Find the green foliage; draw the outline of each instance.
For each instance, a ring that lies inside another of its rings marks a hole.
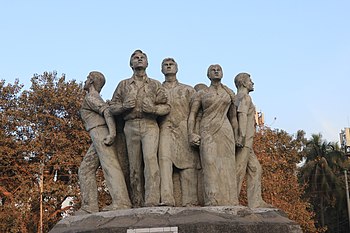
[[[337,144],[323,140],[321,134],[313,134],[306,144],[304,152],[305,154],[305,164],[300,168],[299,177],[300,182],[306,185],[306,190],[305,197],[309,199],[315,212],[320,226],[328,229],[328,232],[347,232],[348,228],[347,224],[341,224],[338,221],[347,222],[346,212],[343,208],[346,206],[345,193],[344,172],[347,168],[348,160],[342,151],[340,151]],[[337,221],[339,224],[335,224]]]

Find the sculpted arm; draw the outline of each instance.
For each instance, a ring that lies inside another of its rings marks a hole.
[[[116,125],[113,117],[108,106],[99,95],[99,93],[95,92],[97,93],[89,93],[87,97],[86,98],[86,102],[89,107],[94,111],[100,115],[103,116],[106,122],[109,131],[109,135],[107,135],[105,139],[104,137],[104,142],[106,145],[110,145],[114,142],[116,135]]]
[[[239,128],[237,116],[237,111],[234,105],[235,104],[231,104],[229,111],[229,116],[230,122],[232,126],[234,132],[234,136],[237,143],[237,140],[239,136]],[[239,145],[238,145],[236,146],[241,146]]]
[[[118,115],[125,112],[126,111],[135,107],[136,103],[136,100],[133,98],[126,98],[125,95],[124,90],[126,89],[126,85],[124,82],[120,82],[122,83],[119,83],[114,93],[111,101],[109,102],[111,114],[114,115]]]
[[[168,103],[168,99],[165,91],[163,88],[159,87],[157,91],[156,99],[154,104],[149,101],[150,100],[144,99],[143,104],[143,110],[144,112],[153,114],[159,116],[163,116],[169,113],[170,111],[170,106]]]
[[[104,143],[107,145],[112,145],[116,137],[116,124],[113,116],[109,108],[108,108],[106,109],[105,109],[103,113],[104,113],[104,117],[106,121],[107,126],[109,131],[109,135],[104,139]]]
[[[243,100],[239,101],[237,110],[238,128],[238,136],[237,143],[243,146],[244,146],[245,142],[246,135],[247,131],[248,117],[247,118],[248,110],[249,99],[247,98],[243,98],[241,99]]]
[[[196,121],[197,115],[201,106],[201,103],[199,99],[195,98],[192,103],[191,105],[190,112],[188,119],[188,131],[189,141],[192,145],[199,146],[200,144],[200,137],[198,134],[194,133],[195,131]]]

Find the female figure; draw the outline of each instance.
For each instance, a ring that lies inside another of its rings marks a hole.
[[[204,206],[238,205],[238,200],[236,174],[235,167],[235,141],[234,132],[237,132],[237,120],[234,105],[234,92],[220,82],[223,76],[222,68],[219,64],[209,65],[207,75],[211,82],[210,87],[202,90],[195,95],[191,106],[191,110],[188,121],[189,140],[192,145],[200,146],[200,151],[201,161],[204,177],[203,176],[204,188]],[[195,133],[196,116],[201,109],[202,117],[200,123],[199,135]]]

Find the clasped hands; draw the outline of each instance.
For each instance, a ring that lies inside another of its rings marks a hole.
[[[142,102],[142,111],[146,113],[154,113],[155,111],[155,106],[149,98],[144,98]],[[136,104],[136,99],[132,98],[127,98],[123,103],[123,107],[125,110],[129,110],[135,108]]]
[[[200,135],[194,133],[190,133],[192,134],[189,134],[189,141],[191,145],[195,146],[199,146],[201,141],[201,139]]]

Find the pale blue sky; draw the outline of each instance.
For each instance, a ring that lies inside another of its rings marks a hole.
[[[180,82],[192,85],[202,82],[208,84],[206,73],[209,64],[219,64],[223,67],[224,75],[223,83],[235,90],[232,78],[241,71],[250,73],[255,84],[255,91],[251,94],[258,110],[265,112],[266,124],[274,128],[282,129],[293,135],[299,129],[305,130],[308,137],[313,133],[321,132],[327,141],[338,141],[340,129],[350,126],[349,88],[350,84],[350,1],[300,0],[251,1],[217,0],[180,0],[172,1],[140,0],[128,1],[48,0],[36,1],[2,0],[0,10],[1,37],[0,42],[0,78],[12,83],[17,78],[28,87],[30,79],[34,73],[41,74],[45,71],[57,71],[58,75],[65,73],[67,78],[83,81],[91,70],[98,70],[105,74],[107,82],[102,92],[104,99],[110,99],[119,81],[131,76],[132,72],[129,66],[129,58],[134,49],[141,49],[148,55],[149,65],[147,72],[150,77],[163,81],[160,66],[163,57],[174,57],[179,66],[178,78]]]

